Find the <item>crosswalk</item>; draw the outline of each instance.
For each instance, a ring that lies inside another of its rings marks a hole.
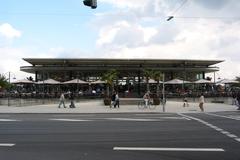
[[[146,116],[140,117],[142,116],[130,117],[108,117],[86,117],[76,117],[78,116],[72,117],[71,116],[69,117],[64,116],[62,117],[59,116],[55,117],[56,116],[52,117],[38,119],[38,121],[51,121],[70,122],[84,122],[103,121],[120,121],[139,122],[151,122],[170,121],[174,121],[191,120],[187,118],[180,116],[169,116],[165,117],[151,116]],[[0,123],[7,122],[19,122],[28,121],[32,121],[33,119],[29,118],[17,119],[8,118],[10,119],[0,119]],[[34,119],[35,122],[37,120],[35,119]]]
[[[14,116],[10,115],[8,117],[4,117],[0,116],[0,123],[22,122],[27,121],[45,121],[58,122],[56,121],[63,122],[86,122],[107,121],[118,121],[139,122],[162,122],[166,121],[170,122],[183,121],[190,121],[192,120],[186,117],[187,116],[183,116],[180,114],[131,114],[127,115],[123,114],[115,115],[91,115],[93,114],[79,115],[75,114],[73,115],[69,114],[69,115],[65,114],[61,115],[55,114],[57,115],[49,115],[51,116],[46,115],[37,117]],[[235,120],[240,120],[240,116],[235,114],[235,115],[230,114],[226,115],[217,114],[209,113],[204,113],[206,114],[214,117],[218,117],[230,119]]]

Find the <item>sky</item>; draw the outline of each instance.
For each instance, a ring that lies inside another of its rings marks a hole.
[[[160,59],[190,59],[213,60],[225,60],[216,66],[221,70],[215,74],[217,78],[226,78],[233,79],[240,74],[240,0],[98,0],[98,5],[97,9],[92,9],[83,5],[82,0],[19,0],[0,0],[0,74],[7,75],[8,72],[17,79],[22,79],[31,75],[20,71],[20,66],[30,66],[21,58],[137,58]],[[168,16],[175,16],[169,21],[167,21]],[[213,73],[208,75],[213,78]]]

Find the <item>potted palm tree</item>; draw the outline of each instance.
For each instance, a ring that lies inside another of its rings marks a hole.
[[[110,89],[111,87],[113,93],[114,88],[114,79],[116,79],[118,74],[118,72],[114,69],[112,69],[108,71],[104,74],[103,73],[102,80],[106,81],[107,86],[107,90],[106,97],[104,97],[104,104],[106,105],[110,105],[111,101],[110,94]]]
[[[153,104],[155,105],[159,105],[160,103],[160,98],[159,100],[160,94],[159,95],[160,91],[160,80],[162,77],[162,73],[160,71],[156,71],[147,69],[145,71],[144,69],[144,74],[146,78],[147,82],[147,89],[149,92],[149,79],[151,78],[157,81],[157,90],[155,95],[153,95]]]
[[[150,69],[144,69],[143,73],[144,71],[144,75],[146,78],[146,83],[147,89],[146,87],[147,91],[150,91],[149,83],[149,79],[153,76],[154,71]]]

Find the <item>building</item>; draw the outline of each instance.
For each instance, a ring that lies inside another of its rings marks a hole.
[[[143,86],[144,76],[144,70],[153,70],[162,72],[165,76],[165,81],[170,80],[176,78],[182,79],[188,81],[192,81],[200,79],[205,78],[205,74],[208,73],[219,71],[219,68],[214,65],[224,61],[220,60],[197,60],[175,59],[115,59],[93,58],[81,58],[77,59],[69,58],[24,58],[25,61],[31,64],[31,66],[23,66],[19,69],[22,71],[35,74],[36,81],[43,80],[50,78],[63,82],[69,80],[77,78],[87,81],[91,82],[101,78],[102,75],[111,69],[115,69],[119,72],[117,82],[121,85],[129,85],[139,94],[141,94]]]

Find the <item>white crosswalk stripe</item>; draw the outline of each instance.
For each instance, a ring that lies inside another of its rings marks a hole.
[[[0,143],[0,147],[11,147],[15,145],[16,144],[10,143]]]
[[[104,119],[111,120],[124,121],[147,121],[145,122],[150,121],[162,121],[159,119],[146,119],[132,118],[106,118]]]
[[[0,119],[0,122],[8,122],[15,121],[19,121],[21,120],[11,119]]]
[[[76,119],[50,119],[48,120],[57,121],[63,121],[76,122],[81,122],[88,121],[92,121],[94,120],[90,120]]]

